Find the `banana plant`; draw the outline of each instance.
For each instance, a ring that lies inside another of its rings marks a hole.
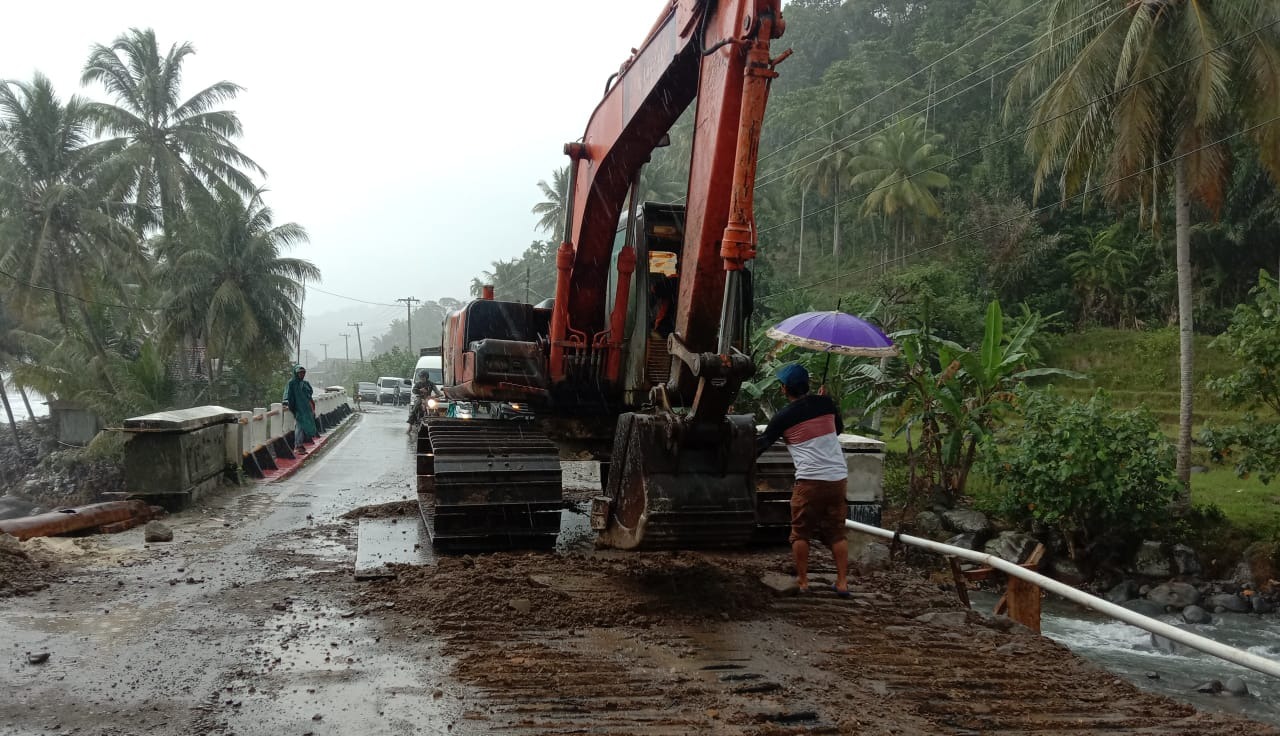
[[[1033,313],[1021,320],[1011,332],[1005,333],[1003,312],[995,300],[987,308],[983,339],[975,351],[936,336],[926,328],[898,331],[891,336],[901,349],[901,356],[883,371],[873,365],[863,366],[859,372],[878,395],[867,407],[868,414],[885,407],[897,407],[898,434],[906,433],[915,457],[911,459],[923,472],[916,481],[954,497],[962,495],[980,443],[1002,422],[1013,406],[1015,386],[1040,377],[1083,378],[1079,374],[1059,369],[1033,366],[1039,357],[1028,345],[1043,323],[1043,318]],[[918,441],[913,446],[911,432],[918,432]]]

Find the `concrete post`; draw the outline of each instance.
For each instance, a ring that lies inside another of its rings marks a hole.
[[[266,422],[267,418],[266,415],[267,409],[262,407],[255,407],[253,411],[255,420],[251,423],[254,428],[254,433],[252,445],[254,451],[262,447],[267,442]]]
[[[269,423],[268,442],[272,443],[283,435],[283,403],[272,403],[270,409],[270,414],[271,418]]]
[[[241,410],[239,424],[241,448],[241,458],[248,456],[252,451],[251,443],[252,439],[251,434],[252,416],[251,412]]]

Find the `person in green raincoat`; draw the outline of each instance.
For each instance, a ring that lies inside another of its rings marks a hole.
[[[283,401],[295,418],[295,434],[294,451],[305,454],[304,441],[318,436],[314,410],[313,387],[305,380],[306,370],[302,365],[296,365],[293,370],[293,377],[286,386]]]

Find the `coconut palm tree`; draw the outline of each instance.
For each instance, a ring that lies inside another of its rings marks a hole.
[[[156,247],[161,258],[159,278],[167,293],[164,333],[172,345],[187,340],[206,346],[206,369],[211,380],[217,379],[223,370],[214,371],[213,355],[222,356],[221,365],[234,358],[258,368],[288,351],[302,318],[299,304],[304,280],[319,281],[321,272],[309,261],[281,256],[283,250],[308,241],[304,228],[292,222],[275,226],[271,209],[265,205],[259,189],[246,200],[227,186],[218,186],[213,200],[200,204],[176,226],[177,240],[162,238]]]
[[[1155,216],[1157,197],[1172,176],[1174,193],[1181,385],[1177,470],[1185,490],[1189,488],[1193,376],[1193,299],[1190,244],[1193,199],[1214,210],[1222,203],[1231,156],[1223,138],[1246,130],[1257,145],[1260,158],[1274,176],[1280,176],[1280,7],[1274,0],[1119,0],[1098,4],[1090,0],[1055,0],[1048,13],[1052,32],[1041,36],[1040,47],[1011,83],[1006,113],[1031,100],[1031,124],[1027,145],[1036,160],[1036,194],[1055,171],[1062,196],[1072,196],[1096,182],[1106,182],[1105,195],[1113,202],[1137,201]]]
[[[47,78],[37,73],[30,83],[14,81],[0,82],[0,190],[0,268],[18,283],[11,306],[27,314],[50,299],[65,330],[78,312],[85,328],[90,324],[85,307],[100,286],[141,267],[142,253],[135,235],[112,216],[98,179],[102,163],[101,152],[89,145],[91,126],[86,104],[75,95],[63,104]]]
[[[142,215],[168,222],[194,197],[216,186],[226,186],[248,196],[257,188],[250,176],[264,171],[234,143],[243,131],[237,114],[216,107],[235,98],[243,88],[229,81],[219,81],[183,101],[181,97],[182,64],[195,50],[189,43],[173,44],[163,56],[153,29],[131,29],[108,46],[93,45],[82,74],[82,84],[100,83],[113,98],[115,103],[90,103],[85,107],[96,123],[96,132],[110,137],[99,145],[111,154],[109,161],[113,184],[120,199],[128,198],[140,205],[136,228],[148,223]]]
[[[868,143],[864,151],[850,162],[851,169],[857,172],[850,183],[855,187],[866,187],[868,192],[861,211],[864,216],[881,215],[893,233],[895,260],[905,256],[905,241],[915,233],[923,220],[941,217],[941,208],[933,192],[949,187],[950,178],[936,169],[949,159],[937,150],[943,136],[928,132],[923,116],[903,120],[876,134]]]
[[[841,261],[841,227],[840,212],[841,196],[847,187],[853,174],[850,166],[856,152],[846,140],[848,130],[856,126],[857,118],[841,114],[842,107],[838,100],[828,99],[815,112],[816,118],[823,121],[839,119],[840,123],[826,126],[814,133],[812,138],[799,148],[793,161],[791,177],[802,191],[813,191],[832,203],[832,255],[838,268]]]
[[[531,212],[539,217],[536,227],[540,231],[555,235],[557,228],[562,226],[567,198],[568,176],[568,166],[557,168],[553,173],[552,183],[548,184],[546,180],[539,180],[537,185],[545,199],[532,207]]]

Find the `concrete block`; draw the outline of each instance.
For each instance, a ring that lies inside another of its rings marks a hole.
[[[239,418],[239,412],[219,406],[204,406],[185,409],[160,412],[124,420],[123,426],[126,430],[133,429],[155,431],[159,430],[177,432],[187,432],[215,425],[223,424],[234,421]]]
[[[135,434],[125,448],[125,488],[132,494],[145,495],[183,492],[192,487],[220,474],[226,466],[226,430],[219,424],[188,432],[148,432]]]

